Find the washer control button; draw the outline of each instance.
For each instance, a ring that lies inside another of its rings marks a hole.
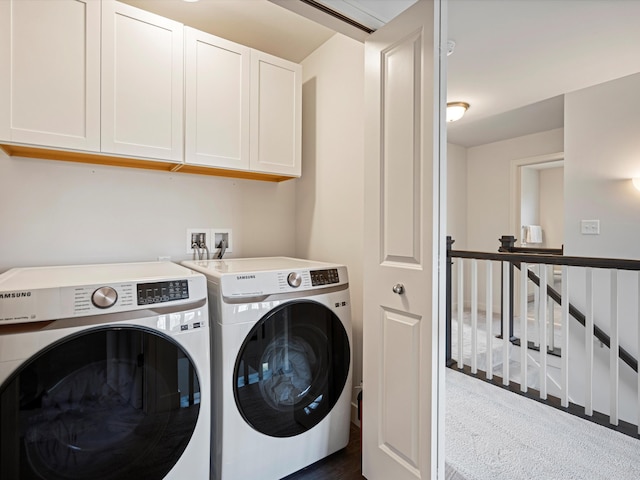
[[[98,308],[104,309],[109,308],[114,305],[117,300],[118,295],[115,289],[111,287],[106,286],[100,288],[93,292],[91,299],[94,306]]]
[[[294,288],[296,288],[300,286],[302,282],[302,277],[299,273],[295,272],[290,272],[287,278],[287,281],[290,286]]]

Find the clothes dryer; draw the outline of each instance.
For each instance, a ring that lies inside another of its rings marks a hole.
[[[12,269],[0,275],[0,479],[150,480],[207,480],[210,472],[210,342],[206,281],[203,275],[169,262],[140,263]]]
[[[214,412],[212,478],[227,480],[251,478],[275,480],[301,469],[346,446],[349,441],[352,361],[351,342],[352,333],[348,277],[346,266],[282,257],[182,262],[186,266],[207,275],[212,329]]]

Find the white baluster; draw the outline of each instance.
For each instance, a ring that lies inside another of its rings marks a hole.
[[[619,406],[619,361],[618,357],[619,351],[618,307],[618,274],[617,270],[611,270],[611,289],[610,342],[610,423],[617,426],[619,422],[618,410]]]
[[[560,382],[561,388],[561,405],[565,408],[569,406],[569,302],[569,271],[567,266],[562,266],[562,302],[561,307],[562,311],[561,326],[561,332],[562,336],[561,345],[561,378]]]
[[[550,298],[548,298],[548,347],[549,351],[553,351],[555,348],[555,322],[554,315],[555,305],[554,301]],[[554,284],[553,265],[547,266],[548,270],[548,283],[554,288]]]
[[[493,378],[493,350],[492,346],[493,336],[493,312],[492,303],[493,299],[492,296],[492,276],[493,264],[490,260],[486,262],[486,334],[487,338],[486,341],[487,345],[486,356],[486,378],[490,380]]]
[[[502,362],[503,386],[509,386],[509,359],[509,348],[510,340],[509,323],[510,297],[509,299],[510,286],[509,282],[510,266],[510,262],[502,262],[502,295],[503,299],[502,304],[502,330],[503,334],[502,338],[503,344],[503,357]]]
[[[473,374],[477,374],[477,326],[478,308],[477,287],[478,289],[477,280],[477,259],[473,258],[471,262],[471,371]]]
[[[534,317],[534,329],[535,333],[533,341],[534,346],[539,347],[540,345],[540,333],[539,316],[540,294],[540,286],[534,289],[534,303],[533,307]],[[534,267],[534,272],[540,279],[540,273],[541,267],[539,264]]]
[[[585,383],[585,414],[589,416],[593,416],[593,359],[594,355],[593,346],[594,317],[593,300],[593,273],[591,268],[586,268],[586,308],[585,331],[585,349],[586,355],[585,370],[586,374]]]
[[[547,298],[547,270],[544,265],[540,267],[540,305],[539,309],[540,319],[540,358],[540,399],[547,399]]]
[[[520,386],[521,392],[527,392],[528,388],[528,383],[527,374],[528,366],[527,362],[528,356],[527,314],[528,298],[527,285],[528,287],[528,265],[525,263],[521,263],[521,285],[520,292],[521,290],[520,335],[520,351],[521,379]]]
[[[463,272],[463,259],[458,257],[458,290],[457,297],[458,303],[457,307],[458,331],[458,368],[462,370],[464,366],[463,348],[464,336],[463,337],[464,329],[464,312],[463,308],[464,304],[464,291],[463,287],[464,283]]]

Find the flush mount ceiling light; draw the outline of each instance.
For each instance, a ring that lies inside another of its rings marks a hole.
[[[185,2],[192,3],[197,2],[200,0],[182,0]]]
[[[469,104],[465,102],[447,102],[446,121],[449,122],[453,122],[461,119],[464,115],[466,111],[469,107]]]
[[[632,182],[635,188],[640,191],[640,177],[634,177],[636,178],[632,178]]]

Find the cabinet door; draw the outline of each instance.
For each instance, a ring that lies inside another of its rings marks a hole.
[[[181,161],[183,150],[182,120],[183,116],[183,28],[182,24],[112,0],[102,0],[102,151],[108,153],[136,156],[165,160]]]
[[[0,100],[0,139],[9,142],[94,151],[100,151],[100,3],[92,0],[2,0],[0,4]]]
[[[300,176],[301,166],[301,66],[296,64],[252,49],[251,82],[251,157],[250,166],[252,170],[263,172]]]
[[[212,35],[185,26],[185,163],[245,170],[249,170],[249,109],[250,87],[250,49]]]

